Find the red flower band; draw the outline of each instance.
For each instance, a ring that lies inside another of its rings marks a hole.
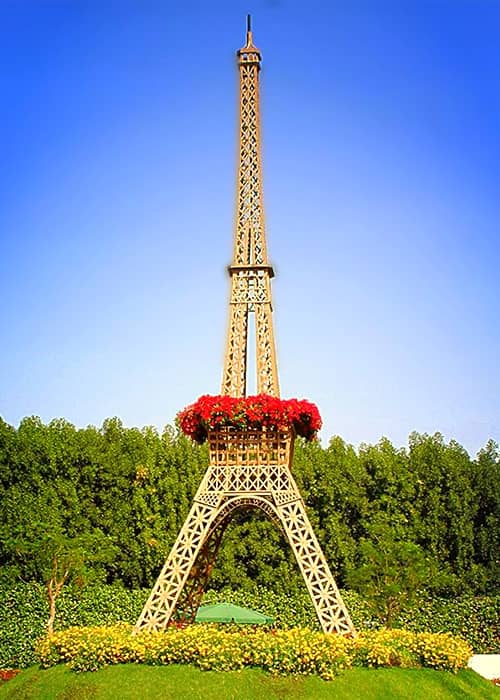
[[[310,440],[314,439],[322,424],[318,409],[314,404],[306,400],[290,399],[286,400],[265,394],[246,397],[233,397],[225,395],[214,396],[206,395],[202,396],[194,403],[178,413],[179,426],[184,433],[200,444],[206,440],[208,431],[224,426],[232,426],[243,430],[247,428],[285,430],[293,428],[296,434]]]

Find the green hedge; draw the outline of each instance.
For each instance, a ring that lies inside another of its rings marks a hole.
[[[414,631],[437,632],[450,632],[466,639],[477,653],[500,653],[500,596],[475,598],[422,600],[414,609],[404,612],[397,621],[397,625]],[[36,584],[20,584],[14,587],[0,589],[0,668],[27,667],[35,662],[33,650],[35,641],[45,633],[48,609],[44,587]],[[73,626],[109,625],[117,621],[132,623],[136,621],[148,595],[148,590],[132,591],[112,586],[88,586],[81,589],[66,587],[58,601],[55,628],[61,630]],[[208,591],[203,602],[226,601],[257,609],[273,616],[278,627],[308,626],[313,629],[319,629],[308,593],[284,595],[263,589],[251,591]],[[360,596],[352,591],[347,591],[342,594],[357,629],[376,629],[379,625]]]
[[[446,631],[466,639],[474,649],[475,653],[492,654],[500,653],[500,596],[467,597],[448,600],[439,598],[420,601],[415,609],[403,612],[398,619],[398,626],[414,631],[426,631],[433,632]]]
[[[0,587],[0,668],[23,668],[35,663],[33,650],[36,640],[45,634],[48,615],[48,604],[44,586],[34,583],[32,584],[19,584],[13,587]],[[111,624],[119,620],[135,622],[148,595],[148,591],[132,591],[121,588],[102,585],[82,588],[82,589],[67,587],[57,601],[56,629],[64,629],[76,625],[89,626],[101,624]]]

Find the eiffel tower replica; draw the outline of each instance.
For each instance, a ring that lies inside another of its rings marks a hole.
[[[136,625],[135,630],[162,630],[172,622],[193,623],[225,530],[237,510],[260,509],[279,527],[293,550],[323,631],[354,635],[355,630],[306,513],[303,501],[291,472],[294,440],[293,429],[246,429],[224,426],[208,432],[210,463],[196,494],[191,509]],[[222,394],[235,397],[246,397],[248,329],[249,317],[253,313],[255,323],[257,374],[257,393],[280,396],[272,319],[271,280],[274,274],[267,257],[262,194],[259,92],[260,52],[253,43],[250,20],[248,15],[246,45],[237,52],[239,72],[239,158],[237,188],[237,204],[233,263],[228,268],[231,281],[229,324],[222,384]]]

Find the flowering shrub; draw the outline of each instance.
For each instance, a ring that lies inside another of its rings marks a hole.
[[[318,675],[325,679],[331,679],[341,671],[354,665],[373,667],[385,666],[428,667],[455,672],[465,667],[473,651],[466,642],[447,634],[415,633],[402,630],[381,630],[374,632],[362,633],[354,639],[332,634],[328,635],[305,628],[266,631],[258,628],[245,629],[212,625],[194,625],[181,629],[173,627],[164,632],[143,632],[133,635],[131,626],[123,623],[108,627],[72,628],[43,638],[38,644],[37,653],[42,666],[47,667],[63,662],[76,671],[91,671],[107,665],[121,663],[172,664],[193,664],[204,670],[238,670],[245,667],[258,667],[273,674],[286,675]]]
[[[415,648],[416,633],[405,630],[384,629],[365,632],[356,639],[354,645],[354,664],[369,667],[385,667],[389,666],[410,667],[420,666],[420,660]]]
[[[455,637],[449,633],[428,633],[424,632],[414,636],[416,637],[414,648],[419,655],[421,664],[424,666],[437,669],[444,668],[455,672],[464,667],[472,654],[471,648],[467,642],[459,637]]]
[[[296,434],[310,440],[314,439],[322,424],[318,409],[314,404],[306,400],[290,399],[286,400],[265,394],[255,396],[243,397],[234,397],[223,395],[217,396],[203,395],[195,403],[187,407],[178,414],[179,425],[184,433],[200,444],[206,440],[208,431],[217,429],[223,426],[231,426],[241,429],[264,429],[286,430],[293,428]]]

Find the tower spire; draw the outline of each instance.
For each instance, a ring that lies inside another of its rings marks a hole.
[[[239,152],[233,261],[228,270],[231,282],[229,322],[221,393],[233,396],[245,396],[247,389],[247,371],[249,319],[250,313],[255,321],[257,373],[256,392],[279,396],[278,374],[272,318],[272,305],[270,280],[275,274],[267,258],[267,252],[263,203],[259,79],[261,53],[253,43],[250,15],[247,15],[246,45],[237,52],[239,75]]]
[[[251,15],[247,13],[247,21],[246,42],[246,47],[250,47],[253,46],[253,42],[251,24]]]

